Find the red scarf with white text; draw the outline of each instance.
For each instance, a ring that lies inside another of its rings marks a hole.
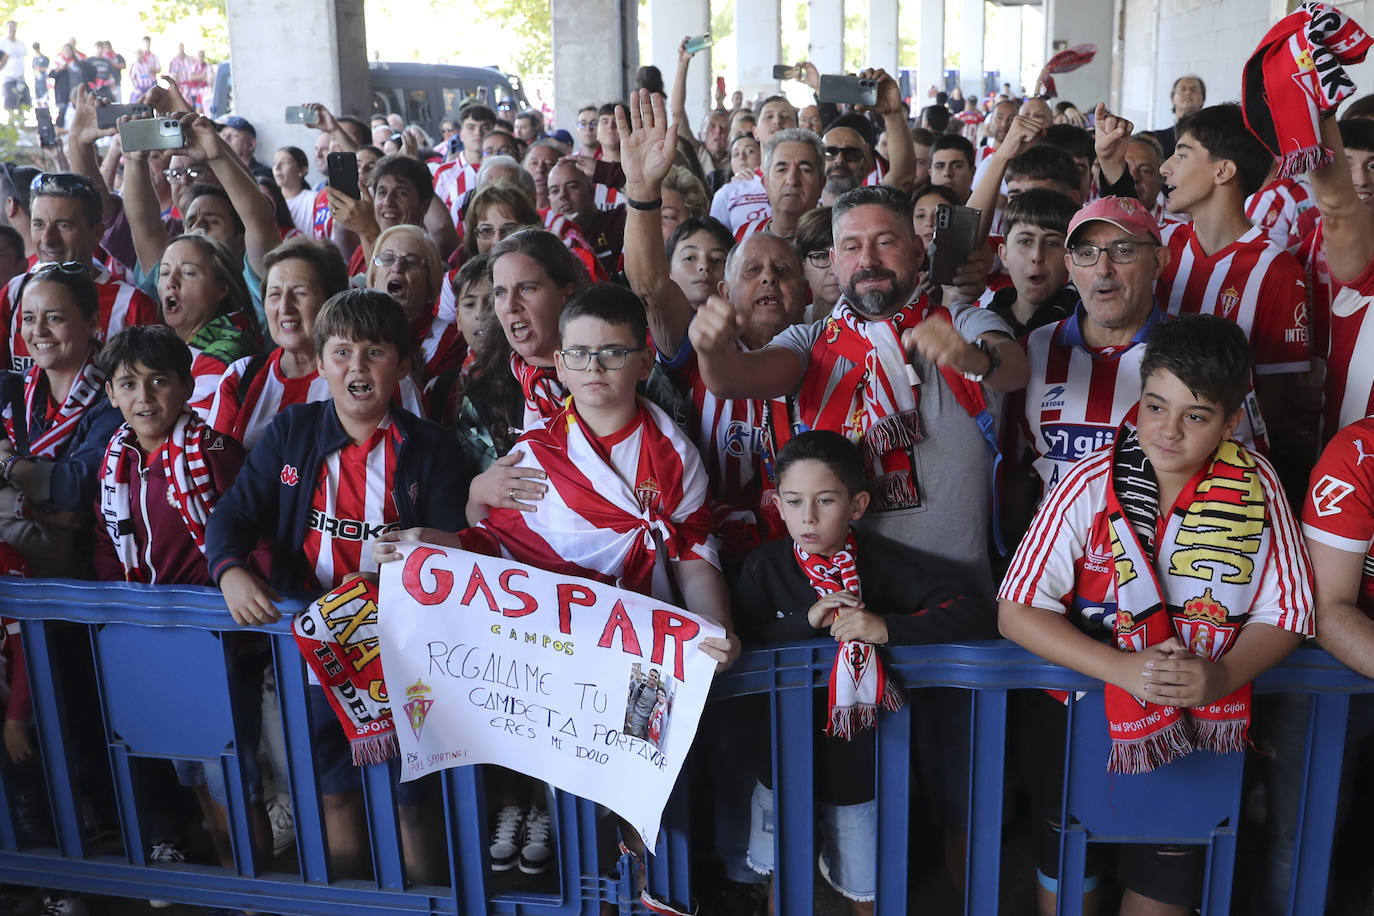
[[[529,364],[517,354],[511,353],[511,368],[521,387],[525,402],[524,429],[528,430],[536,419],[549,418],[562,409],[567,392],[552,366],[544,367]]]
[[[45,407],[49,397],[48,373],[36,366],[31,366],[24,372],[23,385],[25,420],[29,436],[28,457],[55,460],[73,435],[83,415],[102,396],[105,377],[95,365],[93,359],[88,359],[62,400],[50,423],[43,432],[35,435],[34,417],[46,414]],[[14,443],[16,432],[15,418],[7,405],[2,415],[7,437]]]
[[[856,730],[875,727],[878,706],[894,711],[901,708],[903,701],[901,691],[889,681],[875,645],[860,640],[845,640],[838,646],[829,684],[826,734],[851,740]],[[794,542],[794,556],[820,599],[843,589],[861,598],[861,589],[856,562],[856,539],[851,530],[842,549],[830,557],[810,554]],[[837,620],[843,611],[836,609]]]

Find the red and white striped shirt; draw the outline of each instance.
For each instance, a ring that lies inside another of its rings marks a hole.
[[[455,368],[461,365],[466,349],[464,338],[456,322],[456,311],[454,319],[446,319],[442,314],[442,294],[436,301],[430,314],[412,323],[412,330],[422,362],[421,385],[450,368]]]
[[[1328,435],[1374,412],[1374,321],[1369,318],[1370,306],[1374,299],[1374,262],[1370,263],[1362,274],[1348,285],[1339,286],[1331,303],[1323,420],[1323,432]]]
[[[710,214],[729,228],[732,233],[750,219],[771,217],[771,207],[761,179],[761,173],[755,173],[760,176],[746,181],[732,181],[718,189],[712,200]]]
[[[1326,447],[1312,472],[1302,511],[1302,531],[1309,538],[1332,548],[1363,555],[1361,583],[1356,603],[1367,615],[1374,616],[1374,473],[1374,459],[1366,469],[1363,462],[1374,457],[1374,418],[1362,418],[1342,428]]]
[[[734,234],[736,245],[757,233],[771,233],[772,215],[752,217],[736,229]]]
[[[1294,256],[1268,241],[1260,227],[1253,227],[1237,240],[1208,257],[1197,241],[1193,224],[1176,223],[1164,227],[1163,235],[1173,257],[1156,284],[1156,299],[1171,316],[1197,313],[1218,315],[1236,323],[1245,331],[1255,352],[1257,374],[1301,373],[1310,367],[1307,295],[1302,269]]]
[[[345,575],[358,571],[377,572],[378,566],[372,556],[371,545],[381,534],[396,527],[400,520],[393,489],[400,434],[388,417],[384,418],[368,442],[358,445],[351,442],[324,459],[315,486],[302,549],[314,574],[316,587],[325,591],[340,585]]]
[[[1271,182],[1246,199],[1245,207],[1246,215],[1253,224],[1261,228],[1276,245],[1291,252],[1302,239],[1298,229],[1298,222],[1303,213],[1314,207],[1316,202],[1307,186],[1295,178],[1282,178]]]
[[[1018,549],[997,596],[1002,599],[1075,617],[1080,628],[1101,642],[1112,642],[1117,611],[1115,570],[1106,500],[1113,449],[1104,449],[1079,462],[1045,498]],[[1264,457],[1254,456],[1265,498],[1265,520],[1273,532],[1272,549],[1264,556],[1264,566],[1252,572],[1261,582],[1246,623],[1260,622],[1308,636],[1313,629],[1310,565],[1299,536],[1298,526],[1274,470]],[[1155,565],[1166,569],[1171,560],[1163,556]],[[1135,614],[1143,609],[1127,608]]]
[[[211,427],[236,439],[248,450],[255,446],[272,420],[289,406],[330,399],[329,386],[313,366],[308,374],[297,378],[288,378],[281,373],[280,362],[283,351],[278,347],[258,365],[251,378],[244,381],[250,367],[260,357],[245,357],[232,363],[223,375],[206,419]],[[425,416],[421,394],[413,379],[408,374],[400,380],[392,401],[417,416]]]
[[[467,197],[477,186],[477,166],[469,164],[464,151],[459,150],[455,158],[439,167],[433,175],[434,191],[448,210],[455,225],[461,234],[463,207]]]
[[[1114,440],[1117,428],[1141,396],[1139,368],[1144,352],[1143,342],[1164,316],[1157,308],[1129,345],[1096,351],[1085,343],[1079,323],[1079,313],[1032,331],[1026,340],[1031,378],[1025,390],[1025,408],[1021,421],[1023,435],[1035,454],[1033,464],[1047,492],[1081,460]]]
[[[328,188],[318,190],[312,207],[311,238],[332,240],[334,225],[332,211],[329,205],[328,196]]]
[[[108,271],[102,268],[94,278],[99,306],[99,341],[103,342],[127,326],[156,324],[161,322],[161,314],[157,303],[138,288],[114,278]],[[0,296],[0,321],[8,332],[0,348],[0,367],[22,372],[34,363],[20,334],[21,310],[16,300],[27,273],[12,278]]]

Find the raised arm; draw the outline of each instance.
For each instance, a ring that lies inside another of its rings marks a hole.
[[[1337,121],[1332,117],[1321,121],[1322,143],[1333,149],[1334,157],[1331,164],[1309,173],[1314,196],[1322,218],[1324,248],[1333,279],[1344,284],[1351,283],[1360,276],[1374,259],[1374,216],[1356,194],[1346,161]]]
[[[979,238],[986,238],[990,230],[999,199],[1001,185],[1010,161],[1036,144],[1044,134],[1043,128],[1034,119],[1018,114],[1013,120],[1006,136],[986,162],[982,175],[972,189],[967,206],[981,210]],[[889,146],[893,140],[889,134]]]
[[[154,271],[169,240],[169,235],[161,217],[162,212],[150,174],[149,155],[147,151],[129,151],[126,155],[126,164],[122,199],[138,266],[145,271]]]
[[[663,241],[660,209],[646,210],[628,206],[624,234],[625,271],[632,290],[644,302],[653,339],[659,352],[670,357],[678,352],[692,318],[692,309],[684,293],[672,279]],[[639,90],[631,96],[628,122],[624,108],[617,107],[616,120],[621,139],[621,155],[626,177],[625,192],[631,201],[642,202],[660,200],[663,180],[673,165],[676,149],[675,133],[668,126],[661,99],[645,90]]]
[[[356,152],[359,147],[352,137],[343,128],[335,116],[322,103],[312,102],[304,105],[318,113],[318,121],[313,127],[318,130],[329,134],[333,143],[337,146],[339,151]]]
[[[69,162],[73,171],[90,179],[101,197],[103,218],[107,225],[114,214],[109,187],[103,175],[95,149],[95,139],[114,133],[113,129],[100,129],[97,125],[97,100],[83,83],[78,87],[72,122],[67,141]]]
[[[685,50],[688,38],[684,38],[678,49],[678,60],[670,95],[670,109],[672,121],[676,126],[676,132],[691,143],[695,149],[702,145],[692,129],[686,108],[687,76],[693,52]],[[635,102],[631,99],[631,106],[638,107]]]
[[[1306,541],[1316,583],[1315,602],[1317,639],[1319,644],[1345,665],[1367,677],[1374,677],[1374,622],[1356,604],[1361,585],[1364,554],[1331,546],[1309,536]]]
[[[232,205],[245,225],[245,255],[249,265],[258,276],[266,276],[265,255],[281,243],[273,205],[260,190],[256,180],[235,153],[219,136],[214,122],[204,116],[192,113],[180,117],[187,156],[207,162],[228,195]]]
[[[860,77],[878,80],[878,104],[871,109],[883,117],[885,130],[888,138],[889,168],[883,179],[882,184],[909,192],[913,189],[915,174],[915,146],[908,127],[900,89],[895,79],[881,69],[861,71]]]
[[[1110,114],[1104,103],[1098,102],[1095,113],[1094,140],[1097,163],[1102,176],[1102,187],[1114,186],[1127,172],[1126,153],[1134,127],[1131,121]]]

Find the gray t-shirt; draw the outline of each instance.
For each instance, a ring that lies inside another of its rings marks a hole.
[[[959,404],[938,368],[918,353],[911,360],[919,381],[919,410],[924,439],[913,447],[913,475],[919,506],[889,510],[871,509],[858,524],[897,542],[959,565],[991,592],[993,588],[987,550],[992,501],[992,455],[975,419]],[[989,310],[971,306],[956,309],[952,316],[954,327],[969,342],[988,331],[1012,335],[1004,320]],[[793,325],[776,336],[769,345],[783,347],[797,354],[805,371],[812,371],[809,356],[825,325],[825,319],[806,325]],[[984,387],[988,410],[996,424],[1000,424],[1002,396]],[[854,367],[852,362],[839,358],[832,374],[832,384]]]

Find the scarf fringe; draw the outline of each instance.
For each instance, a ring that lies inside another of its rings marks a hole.
[[[361,766],[385,762],[399,753],[398,740],[393,730],[384,734],[372,735],[352,739],[350,743],[353,765]]]
[[[1108,772],[1129,775],[1146,773],[1186,755],[1195,748],[1190,738],[1187,720],[1181,718],[1165,728],[1145,737],[1129,740],[1113,739],[1107,765]]]
[[[864,447],[870,459],[877,459],[894,451],[910,449],[923,440],[919,410],[907,410],[887,416],[873,424],[864,435]]]
[[[1328,147],[1318,144],[1285,153],[1280,162],[1276,177],[1283,179],[1313,171],[1334,163],[1334,152]]]
[[[904,704],[904,698],[902,692],[890,681],[885,684],[883,695],[880,700],[880,705],[887,710],[893,712],[900,710]]]
[[[1226,720],[1218,720],[1194,718],[1195,747],[1219,753],[1228,753],[1247,750],[1250,746],[1247,721],[1234,719]]]
[[[905,506],[917,506],[918,498],[912,474],[909,470],[900,470],[883,474],[874,481],[874,494],[878,507]]]
[[[824,732],[829,736],[852,740],[857,731],[876,727],[877,709],[876,704],[864,703],[832,707],[829,722]]]

